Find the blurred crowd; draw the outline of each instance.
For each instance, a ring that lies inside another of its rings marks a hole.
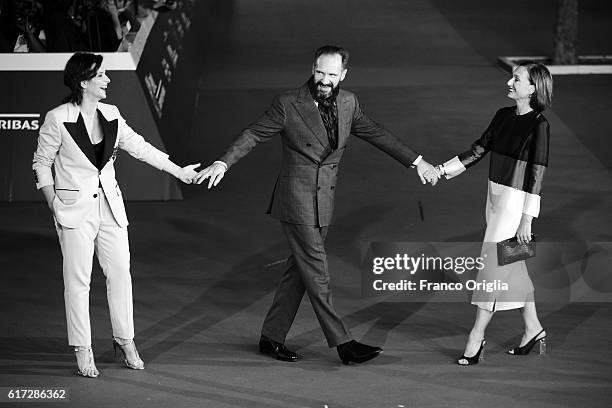
[[[103,52],[126,51],[141,26],[140,21],[153,10],[160,12],[175,10],[178,4],[172,0],[147,1],[139,0],[0,0],[0,53],[21,52],[69,52],[82,51]]]

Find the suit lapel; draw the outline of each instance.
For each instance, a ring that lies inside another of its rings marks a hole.
[[[337,99],[338,117],[338,148],[339,148],[345,145],[350,132],[351,123],[350,116],[348,98],[342,95],[342,90]]]
[[[104,150],[102,162],[102,167],[106,166],[105,165],[113,154],[116,141],[117,137],[118,123],[118,119],[107,121],[101,112],[97,109],[98,117],[103,132],[104,140]]]
[[[323,147],[328,147],[329,143],[326,130],[317,107],[315,104],[314,100],[310,94],[306,83],[300,90],[297,100],[297,109],[304,122],[309,128]]]
[[[77,145],[84,154],[87,157],[94,167],[96,167],[96,161],[92,143],[91,142],[82,116],[79,112],[76,122],[65,122],[63,123],[65,127]]]

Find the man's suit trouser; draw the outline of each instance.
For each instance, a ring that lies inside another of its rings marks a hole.
[[[126,339],[132,339],[134,335],[131,277],[129,269],[130,258],[127,228],[118,226],[103,192],[100,188],[97,196],[98,204],[79,228],[72,229],[56,225],[63,256],[64,297],[66,310],[68,338],[69,344],[73,346],[91,346],[91,332],[89,316],[89,293],[94,251],[97,255],[101,267],[106,278],[107,293],[113,336]]]
[[[277,342],[284,343],[287,334],[292,324],[304,294],[307,293],[316,315],[325,335],[329,348],[353,340],[350,332],[336,312],[333,306],[328,268],[324,244],[328,227],[321,227],[293,224],[281,222],[285,234],[292,253],[287,262],[287,268],[278,286],[272,305],[264,322],[262,330],[262,334]]]

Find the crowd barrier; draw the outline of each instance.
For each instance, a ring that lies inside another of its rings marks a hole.
[[[191,131],[192,118],[197,92],[197,80],[198,68],[195,56],[192,24],[195,14],[195,1],[181,1],[178,10],[161,14],[153,12],[143,21],[142,26],[128,52],[103,53],[104,64],[111,81],[106,102],[117,105],[130,126],[158,148],[168,153],[177,164],[185,164],[185,150],[180,147],[180,135],[188,135]],[[31,167],[39,130],[47,111],[60,104],[68,90],[63,84],[63,69],[71,53],[26,53],[0,54],[0,150],[2,157],[0,161],[0,201],[42,201],[42,194],[36,191]],[[160,200],[183,199],[177,180],[172,177],[132,158],[125,152],[120,151],[116,166],[118,179],[127,200]]]

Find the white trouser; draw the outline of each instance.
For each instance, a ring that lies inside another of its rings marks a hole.
[[[91,346],[91,332],[89,314],[89,295],[94,249],[106,279],[107,293],[113,336],[125,339],[132,339],[134,335],[132,292],[131,277],[129,269],[130,259],[127,228],[117,224],[102,189],[99,189],[97,198],[99,204],[96,209],[90,213],[81,227],[72,229],[56,225],[63,256],[63,264],[64,296],[67,321],[68,341],[70,346]]]

